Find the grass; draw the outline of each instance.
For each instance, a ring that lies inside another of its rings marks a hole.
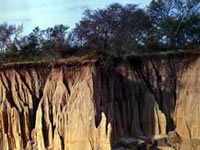
[[[187,49],[183,50],[181,49],[177,50],[163,51],[142,51],[144,52],[136,51],[127,51],[122,54],[119,56],[117,56],[116,52],[112,50],[107,53],[101,51],[89,49],[83,49],[79,51],[74,54],[71,54],[67,56],[62,57],[46,56],[45,57],[39,56],[28,57],[16,55],[9,55],[5,53],[1,54],[0,57],[0,63],[1,65],[6,64],[19,64],[24,63],[22,64],[31,63],[35,63],[52,62],[56,62],[73,61],[77,61],[79,62],[89,60],[97,60],[105,66],[109,66],[113,65],[113,61],[117,59],[122,60],[133,57],[141,57],[146,56],[161,55],[180,54],[187,54],[191,53],[200,54],[200,47],[199,45],[192,49]]]

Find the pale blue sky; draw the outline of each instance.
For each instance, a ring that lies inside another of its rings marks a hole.
[[[25,33],[30,33],[34,27],[38,26],[42,29],[46,29],[48,27],[52,27],[56,24],[62,24],[67,25],[71,28],[73,28],[77,22],[81,19],[82,15],[82,12],[87,8],[93,9],[100,8],[104,8],[110,4],[114,3],[115,2],[123,4],[131,3],[135,4],[139,4],[140,7],[144,7],[149,4],[151,0],[0,0],[0,23],[2,23],[6,22],[9,24],[23,24]]]

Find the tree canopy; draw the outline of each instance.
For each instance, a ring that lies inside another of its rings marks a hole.
[[[122,50],[127,48],[131,48],[131,44],[144,44],[144,40],[147,35],[148,29],[150,29],[151,25],[149,18],[144,10],[137,8],[138,5],[130,4],[123,6],[117,3],[115,3],[104,9],[92,10],[87,9],[84,13],[84,17],[81,20],[76,26],[74,30],[74,34],[76,35],[77,39],[81,45],[94,46],[98,49],[102,49],[106,52],[109,49]]]
[[[91,49],[108,53],[113,52],[118,55],[128,52],[135,51],[140,52],[147,51],[168,50],[172,49],[174,50],[187,48],[192,45],[200,43],[200,0],[152,0],[146,8],[141,8],[135,4],[130,4],[122,5],[118,3],[114,3],[102,9],[87,9],[85,10],[81,19],[76,25],[74,29],[69,30],[69,26],[60,24],[42,30],[38,27],[35,27],[30,34],[22,36],[23,26],[10,25],[6,23],[0,24],[0,49],[1,59],[6,59],[10,57],[22,57],[26,58],[49,57],[58,58],[67,56],[72,54],[72,51],[86,49]]]
[[[152,34],[157,40],[157,42],[160,42],[170,48],[181,48],[189,44],[191,44],[199,42],[200,16],[199,18],[200,12],[200,1],[196,0],[156,0],[158,1],[153,0],[152,1],[148,7],[147,14],[148,12],[152,25],[153,29],[152,30],[153,34]]]

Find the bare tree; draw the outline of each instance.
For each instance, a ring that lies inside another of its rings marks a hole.
[[[22,34],[23,26],[21,25],[17,27],[14,25],[9,25],[6,23],[2,24],[0,24],[0,51],[3,52],[7,51],[11,45],[13,45],[17,46],[18,42],[19,42],[20,34],[21,32]]]

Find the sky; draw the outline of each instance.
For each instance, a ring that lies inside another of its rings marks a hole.
[[[151,0],[0,0],[0,24],[5,23],[19,25],[23,24],[24,29],[23,32],[25,33],[29,33],[37,26],[38,26],[42,29],[46,29],[48,27],[52,27],[57,24],[63,24],[69,26],[70,28],[71,29],[75,27],[75,24],[79,22],[85,9],[89,8],[90,9],[104,8],[109,5],[113,3],[128,4],[128,3],[135,4],[139,4],[139,7],[143,8],[150,3]]]

